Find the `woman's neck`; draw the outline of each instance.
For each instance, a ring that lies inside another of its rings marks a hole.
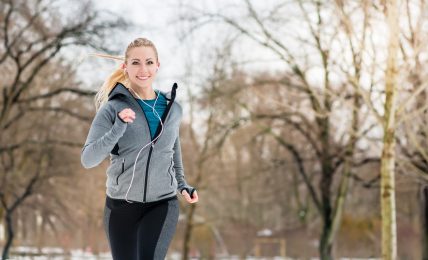
[[[135,94],[137,98],[142,98],[140,99],[147,100],[154,99],[156,98],[156,94],[152,87],[147,88],[143,89],[137,87],[133,87],[132,89]]]

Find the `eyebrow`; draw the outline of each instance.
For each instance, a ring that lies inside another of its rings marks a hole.
[[[133,61],[140,61],[140,59],[136,58],[134,59],[130,59]],[[153,58],[147,58],[146,61],[148,61],[152,59]]]

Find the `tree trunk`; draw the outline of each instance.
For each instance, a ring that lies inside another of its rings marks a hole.
[[[352,168],[352,164],[354,155],[355,147],[358,138],[357,136],[359,124],[359,119],[360,97],[357,93],[355,93],[353,105],[353,109],[351,125],[349,131],[350,135],[350,139],[348,144],[346,148],[343,170],[343,175],[339,187],[338,193],[334,207],[332,227],[331,231],[328,237],[328,244],[332,244],[340,227],[341,222],[343,213],[343,209],[345,204],[346,198],[348,191],[349,184]]]
[[[321,130],[320,137],[323,152],[321,160],[322,174],[320,183],[321,197],[321,203],[322,207],[321,211],[323,222],[323,228],[320,240],[320,245],[319,249],[320,253],[320,258],[323,260],[329,260],[333,259],[332,254],[332,242],[329,238],[333,228],[332,210],[331,197],[331,188],[333,180],[333,169],[330,154],[329,143],[330,145],[329,136],[329,130],[330,128],[329,117],[317,120]],[[325,107],[330,107],[327,103]]]
[[[330,203],[330,201],[326,202],[324,200],[323,205],[323,227],[321,236],[320,241],[319,254],[320,252],[320,259],[325,260],[329,260],[333,259],[332,254],[332,241],[333,240],[329,239],[331,235],[333,230],[332,211]]]
[[[328,238],[330,231],[331,233],[332,227],[332,223],[330,220],[329,223],[324,223],[323,229],[320,242],[320,259],[325,260],[329,260],[333,259],[332,256],[332,243],[329,243]]]
[[[4,260],[9,259],[9,251],[12,244],[12,242],[14,238],[13,224],[13,220],[10,212],[6,212],[5,221],[6,221],[7,229],[6,237],[7,237],[5,246],[3,249],[2,259]]]
[[[188,260],[189,258],[190,243],[191,235],[193,227],[193,216],[196,208],[196,204],[192,204],[189,206],[189,210],[187,214],[186,220],[186,224],[184,232],[183,249],[182,260]]]
[[[424,184],[420,184],[420,199],[421,205],[420,203],[421,212],[420,216],[421,216],[421,236],[422,242],[421,240],[422,259],[424,260],[428,260],[428,186]]]
[[[381,162],[381,185],[382,229],[382,259],[389,260],[395,260],[397,255],[396,242],[396,221],[395,198],[395,182],[394,165],[395,161],[394,140],[394,135],[393,131],[389,131],[385,134],[384,141],[384,145]]]
[[[320,254],[320,258],[323,260],[329,260],[333,259],[332,254],[332,241],[333,240],[329,239],[333,230],[332,208],[330,198],[332,177],[330,174],[326,176],[323,174],[321,186],[322,196],[322,210],[323,224],[323,228],[320,240],[320,248],[319,246]]]
[[[385,99],[383,125],[384,132],[383,143],[383,148],[381,160],[381,205],[382,227],[382,259],[389,260],[395,260],[397,256],[396,218],[395,197],[395,132],[396,96],[397,58],[399,29],[398,20],[398,6],[396,0],[389,0],[387,3],[387,20],[389,31],[388,56],[385,80],[385,89],[386,95]]]

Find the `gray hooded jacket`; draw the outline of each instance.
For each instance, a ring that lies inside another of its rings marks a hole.
[[[142,150],[136,162],[137,156],[141,148],[151,142],[151,137],[149,127],[143,111],[138,103],[126,87],[118,83],[109,94],[108,102],[101,106],[92,123],[84,146],[81,153],[81,163],[86,168],[91,168],[97,166],[110,154],[110,165],[107,170],[106,194],[111,198],[142,202],[151,202],[175,196],[177,190],[192,189],[185,181],[179,136],[179,128],[182,115],[182,109],[180,105],[170,98],[170,94],[161,93],[167,98],[166,117],[162,134],[154,144],[148,146]],[[126,123],[118,117],[118,113],[126,108],[130,108],[135,112],[136,117],[133,123]]]

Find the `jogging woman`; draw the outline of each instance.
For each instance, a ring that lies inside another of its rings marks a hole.
[[[152,85],[160,65],[157,50],[152,42],[144,38],[137,38],[128,45],[122,64],[105,82],[95,97],[97,112],[91,126],[81,154],[82,165],[86,168],[91,168],[100,164],[110,154],[110,164],[107,170],[106,199],[104,214],[104,224],[114,260],[149,259],[164,259],[176,229],[179,212],[179,207],[176,194],[178,190],[190,204],[198,201],[197,191],[186,183],[183,169],[179,133],[179,128],[182,115],[182,108],[175,100],[176,83],[169,94],[154,89]]]

